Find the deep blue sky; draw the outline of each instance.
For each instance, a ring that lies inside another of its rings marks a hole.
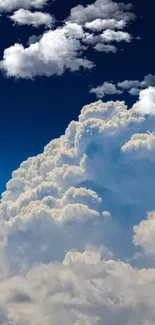
[[[15,80],[11,78],[6,78],[0,74],[1,106],[0,133],[0,146],[1,150],[0,169],[0,193],[5,189],[6,181],[10,179],[12,171],[17,168],[22,161],[30,156],[36,155],[42,151],[44,146],[52,139],[61,135],[64,131],[70,121],[77,118],[82,106],[96,100],[95,96],[89,93],[90,86],[96,86],[107,80],[119,81],[127,79],[137,79],[141,80],[146,74],[150,73],[155,74],[154,58],[155,58],[154,36],[155,24],[155,4],[154,0],[147,1],[136,0],[132,1],[134,7],[133,11],[137,14],[137,20],[127,29],[134,36],[140,36],[142,40],[134,40],[129,44],[123,44],[124,51],[121,51],[116,54],[109,54],[90,52],[89,59],[93,58],[97,66],[90,71],[85,71],[74,73],[66,73],[59,77],[41,78],[37,78],[33,81],[29,80]],[[23,45],[27,43],[28,37],[34,34],[40,34],[41,30],[34,30],[33,28],[16,26],[12,28],[12,23],[2,15],[0,30],[1,37],[0,48],[1,60],[3,54],[3,50],[16,42],[22,41]],[[57,0],[49,7],[49,11],[55,15],[58,20],[62,20],[68,16],[71,8],[79,4],[79,0]],[[130,106],[135,99],[128,96],[124,98],[128,104]],[[80,2],[84,5],[95,2],[84,0]],[[120,98],[113,95],[114,100]],[[124,4],[129,2],[124,0]],[[109,99],[107,95],[106,100]]]

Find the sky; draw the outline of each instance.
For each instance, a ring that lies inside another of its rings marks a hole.
[[[95,95],[88,92],[90,88],[98,86],[104,82],[113,80],[115,82],[127,79],[131,80],[135,79],[142,80],[144,76],[150,73],[154,74],[154,48],[153,44],[154,34],[154,12],[155,6],[153,0],[149,0],[149,7],[143,2],[136,0],[133,3],[133,11],[137,16],[135,20],[129,24],[127,31],[133,35],[133,39],[130,43],[122,42],[118,45],[121,50],[116,53],[110,53],[98,52],[89,48],[87,56],[94,61],[96,65],[93,69],[77,71],[73,73],[66,71],[61,76],[43,77],[36,76],[34,80],[27,79],[5,78],[3,71],[0,75],[1,97],[1,123],[0,132],[1,146],[0,177],[1,181],[0,188],[0,192],[4,191],[6,182],[10,179],[12,171],[16,169],[24,159],[42,152],[44,146],[52,139],[61,135],[65,130],[70,121],[77,118],[83,105],[90,103],[96,100]],[[8,13],[2,13],[1,20],[1,35],[0,54],[2,60],[4,50],[17,42],[26,44],[30,36],[35,34],[40,35],[44,30],[43,26],[36,28],[29,26],[15,24],[8,17]],[[60,22],[68,17],[71,9],[80,3],[78,0],[64,2],[61,0],[50,1],[49,5],[42,10],[53,14],[58,21],[57,24],[63,24]],[[136,99],[125,94],[122,96],[113,96],[114,100],[118,98],[124,99],[130,105]],[[94,2],[82,0],[81,4],[86,5]],[[106,101],[111,97],[107,96]],[[139,36],[140,40],[135,39]]]
[[[0,0],[0,10],[1,32],[6,33],[1,38],[0,76],[2,108],[1,113],[1,131],[0,190],[1,194],[0,207],[0,324],[7,325],[155,325],[155,320],[155,190],[155,82],[154,59],[154,1],[147,3],[136,1],[132,4],[111,0],[73,1],[63,2],[59,0]]]

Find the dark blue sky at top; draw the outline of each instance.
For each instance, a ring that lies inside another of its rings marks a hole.
[[[12,171],[18,167],[22,161],[43,151],[43,147],[51,140],[63,134],[70,121],[77,118],[82,106],[96,100],[95,96],[89,93],[90,86],[97,86],[106,81],[122,81],[126,79],[135,79],[142,80],[145,75],[149,73],[155,74],[154,57],[155,59],[155,4],[154,0],[145,1],[143,0],[132,0],[133,7],[133,11],[137,16],[136,21],[131,24],[128,30],[135,37],[140,36],[141,40],[134,39],[130,44],[120,44],[124,51],[120,51],[116,54],[97,53],[91,50],[87,53],[88,58],[96,63],[96,67],[90,71],[79,71],[75,73],[66,72],[61,76],[56,76],[48,78],[43,77],[39,77],[34,80],[16,80],[12,78],[5,78],[1,73],[0,78],[1,108],[0,129],[0,147],[1,151],[0,168],[0,192],[4,191],[6,182],[10,179]],[[11,21],[2,14],[0,22],[0,54],[2,59],[4,49],[20,41],[25,45],[31,35],[38,35],[42,33],[42,29],[36,29],[25,26],[21,27],[12,25]],[[78,0],[55,0],[45,11],[51,12],[60,21],[64,19],[69,15],[70,9],[80,3],[84,5],[95,2],[84,0],[79,2]],[[130,108],[135,98],[128,96],[117,96],[112,97],[113,100],[120,99],[124,99]],[[107,96],[105,100],[112,99]],[[130,2],[124,0],[124,4]]]

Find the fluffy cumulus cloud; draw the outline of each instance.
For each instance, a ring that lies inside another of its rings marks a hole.
[[[121,22],[122,25],[122,19],[124,22],[124,24],[134,18],[134,13],[133,15],[130,11],[132,7],[131,4],[118,3],[114,1],[110,0],[96,0],[94,3],[85,7],[83,5],[79,5],[71,9],[70,17],[69,17],[71,21],[75,21],[80,23],[83,24],[94,21],[97,19],[114,19]],[[113,30],[113,24],[111,21],[112,27]]]
[[[108,43],[113,41],[118,42],[124,41],[129,42],[131,39],[131,37],[129,33],[120,31],[115,31],[108,29],[101,34],[101,39],[102,37],[103,42],[107,42]]]
[[[155,85],[155,76],[151,74],[147,74],[142,81],[136,80],[126,80],[119,82],[118,81],[116,85],[112,82],[104,82],[103,84],[96,87],[91,88],[90,91],[91,93],[95,93],[98,98],[101,98],[109,94],[109,92],[106,86],[108,83],[109,87],[107,87],[113,89],[113,92],[111,92],[111,95],[120,94],[122,94],[127,91],[130,95],[137,96],[140,94],[140,99],[142,96],[144,101],[144,96],[149,93],[150,94],[154,92],[154,90],[153,89],[151,93],[151,88],[148,91],[147,87],[154,87]],[[107,51],[104,48],[107,45],[98,44],[95,46],[98,51]],[[112,49],[108,52],[116,52],[118,48],[114,47],[114,49],[110,48]],[[148,98],[146,99],[147,107],[149,102]],[[147,90],[143,92],[142,91],[141,93],[142,89]],[[119,37],[117,41],[119,42]],[[151,111],[152,109],[152,104],[151,106]],[[103,49],[102,50],[102,45],[103,47]],[[124,33],[122,34],[127,34],[125,33]],[[151,101],[152,103],[152,98]]]
[[[28,9],[31,8],[42,8],[46,3],[47,5],[47,0],[0,0],[0,11],[11,11],[15,9],[22,8]]]
[[[77,22],[88,30],[88,35],[85,40],[87,43],[90,42],[93,44],[96,51],[109,53],[108,52],[116,53],[117,49],[115,45],[107,45],[104,43],[119,42],[123,42],[121,41],[129,42],[132,38],[130,34],[121,30],[127,27],[128,23],[136,17],[131,12],[132,6],[129,4],[119,3],[109,0],[96,0],[93,4],[85,6],[79,5],[71,9],[70,15],[68,19],[73,22]]]
[[[151,268],[154,262],[155,210],[154,192],[155,188],[155,140],[154,87],[142,91],[139,99],[131,109],[127,109],[124,102],[112,101],[105,103],[99,101],[83,107],[78,120],[70,123],[64,135],[57,139],[53,140],[47,145],[42,153],[23,162],[19,168],[13,172],[11,180],[7,184],[6,190],[2,195],[0,207],[0,256],[1,260],[0,269],[0,324],[50,324],[99,325],[103,324],[110,325],[114,324],[127,325],[153,325],[155,321],[155,305],[154,301],[155,287],[155,268]],[[152,109],[144,113],[144,105],[147,110],[147,104],[152,105]],[[141,103],[145,96],[145,102]]]
[[[11,20],[12,20],[16,23],[20,25],[31,25],[35,27],[39,27],[40,25],[44,25],[48,27],[51,27],[54,22],[54,19],[50,14],[37,11],[33,12],[21,8],[21,9],[18,10],[14,12],[12,16],[10,16]]]
[[[90,93],[95,93],[98,98],[102,98],[106,95],[108,95],[121,94],[122,92],[121,90],[117,89],[115,85],[111,83],[107,82],[104,82],[102,85],[95,88],[91,88]]]
[[[96,32],[108,29],[114,30],[112,29],[123,29],[126,25],[126,24],[125,20],[121,20],[117,21],[116,19],[99,19],[99,18],[87,23],[86,21],[85,26],[86,28],[92,30]]]
[[[154,237],[155,235],[155,211],[152,211],[147,214],[147,218],[143,220],[139,223],[139,225],[134,226],[134,244],[142,248],[144,253],[145,254],[149,256],[153,256],[154,259],[155,253]]]
[[[97,52],[116,53],[120,42],[131,42],[132,36],[124,29],[128,27],[128,23],[134,19],[134,14],[131,12],[132,6],[127,4],[119,3],[109,0],[97,0],[91,5],[85,7],[80,5],[71,9],[70,15],[60,25],[57,21],[57,26],[52,31],[44,32],[40,38],[36,39],[31,35],[29,39],[33,38],[33,41],[28,42],[27,48],[19,42],[4,50],[3,57],[0,63],[0,68],[7,76],[19,78],[31,78],[43,75],[47,76],[60,75],[67,70],[74,72],[82,67],[89,69],[94,68],[95,62],[90,62],[89,57],[85,58],[85,50],[91,47]],[[44,26],[51,27],[54,22],[54,17],[47,13],[36,11],[30,11],[31,7],[38,8],[44,5],[48,1],[42,0],[36,0],[29,2],[16,1],[14,2],[7,0],[11,7],[7,4],[5,10],[18,9],[10,16],[11,20],[20,25],[31,25],[34,27]]]
[[[87,59],[81,56],[81,45],[80,40],[83,36],[83,31],[81,26],[75,23],[66,23],[64,27],[55,30],[51,30],[43,34],[40,40],[30,45],[26,48],[21,44],[16,44],[12,46],[4,51],[4,57],[2,62],[1,60],[1,68],[6,72],[8,76],[13,76],[19,78],[32,78],[38,75],[50,76],[55,74],[60,76],[67,69],[71,71],[77,71],[80,67],[87,68],[92,68],[93,64]]]
[[[155,115],[155,87],[151,87],[151,85],[149,88],[145,89],[140,92],[139,100],[136,104],[136,108],[144,114],[150,114]]]
[[[108,52],[115,53],[117,52],[117,47],[113,45],[106,44],[100,43],[99,43],[95,45],[94,48],[96,51],[101,52],[110,53]]]

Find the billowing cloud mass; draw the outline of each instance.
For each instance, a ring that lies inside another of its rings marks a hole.
[[[61,75],[67,70],[74,72],[82,68],[90,69],[95,66],[95,62],[91,62],[85,55],[85,51],[90,47],[98,52],[113,53],[117,52],[119,44],[123,42],[129,43],[132,39],[132,35],[123,30],[128,27],[129,22],[135,18],[134,14],[131,12],[132,6],[114,2],[110,0],[97,0],[91,5],[85,7],[81,5],[72,8],[69,17],[60,25],[57,21],[57,27],[53,30],[44,32],[40,38],[34,42],[27,42],[28,46],[24,47],[21,43],[17,43],[5,49],[3,54],[3,58],[0,62],[0,68],[8,77],[25,78],[32,78],[36,76],[43,76]],[[21,3],[19,10],[15,11],[10,18],[16,23],[23,25],[31,25],[34,27],[38,27],[42,25],[50,27],[54,21],[53,17],[47,13],[38,12],[36,11],[32,12],[28,10],[30,6],[25,6]],[[35,5],[31,4],[32,7],[38,7]]]
[[[47,5],[47,0],[0,0],[0,11],[11,11],[15,9],[22,8],[28,9],[31,8],[42,8],[46,3]]]
[[[52,263],[45,265],[34,266],[24,277],[18,276],[1,281],[0,303],[2,307],[1,318],[4,324],[8,324],[16,322],[16,324],[46,324],[87,325],[112,324],[126,324],[131,325],[136,324],[153,325],[155,317],[154,303],[155,287],[155,270],[148,269],[136,270],[129,265],[119,261],[110,260],[106,261],[101,258],[100,254],[94,251],[87,251],[80,253],[76,252],[68,252],[62,263]]]
[[[145,89],[149,87],[154,87],[155,85],[155,76],[151,74],[149,74],[145,76],[143,81],[135,80],[126,80],[119,82],[116,84],[115,84],[112,82],[105,82],[102,84],[96,87],[94,87],[90,89],[90,93],[95,93],[98,98],[102,98],[106,95],[112,94],[110,95],[121,94],[122,94],[127,91],[130,95],[137,96],[138,96],[142,89]],[[146,92],[140,94],[142,95],[148,93],[148,89]],[[110,93],[109,93],[109,89],[110,89],[114,90]],[[98,43],[99,49],[98,47],[98,51],[100,50],[100,46]],[[102,51],[102,47],[101,45],[101,49]],[[115,49],[112,50],[115,51]],[[117,47],[116,50],[117,52]],[[107,86],[108,84],[108,88]]]
[[[51,27],[54,22],[54,18],[48,13],[39,12],[39,11],[32,12],[28,10],[22,9],[18,9],[20,10],[15,11],[11,17],[10,15],[11,20],[12,20],[16,23],[20,25],[31,25],[34,27],[39,27],[40,25],[44,25],[48,27]]]
[[[80,40],[83,36],[83,31],[81,26],[75,23],[65,23],[67,24],[63,27],[55,30],[51,30],[43,34],[43,35],[39,41],[31,44],[26,48],[21,44],[16,44],[9,48],[4,51],[4,58],[1,64],[1,68],[6,72],[8,76],[13,76],[19,78],[32,78],[38,75],[40,76],[44,75],[49,76],[56,74],[61,76],[66,69],[73,71],[79,70],[80,67],[91,69],[94,64],[87,59],[81,56],[81,45]]]
[[[23,162],[18,170],[14,171],[1,200],[0,211],[0,256],[1,260],[0,271],[0,320],[3,325],[13,323],[17,325],[31,324],[78,325],[113,325],[117,324],[124,325],[154,325],[155,319],[155,305],[154,301],[155,287],[155,268],[151,268],[154,263],[154,228],[155,202],[154,198],[155,182],[155,129],[154,96],[154,87],[141,91],[139,99],[131,109],[127,109],[124,102],[112,101],[105,103],[99,101],[83,107],[78,120],[70,123],[64,135],[57,139],[53,140],[45,147],[44,152]],[[152,106],[152,110],[147,110],[147,105]]]

